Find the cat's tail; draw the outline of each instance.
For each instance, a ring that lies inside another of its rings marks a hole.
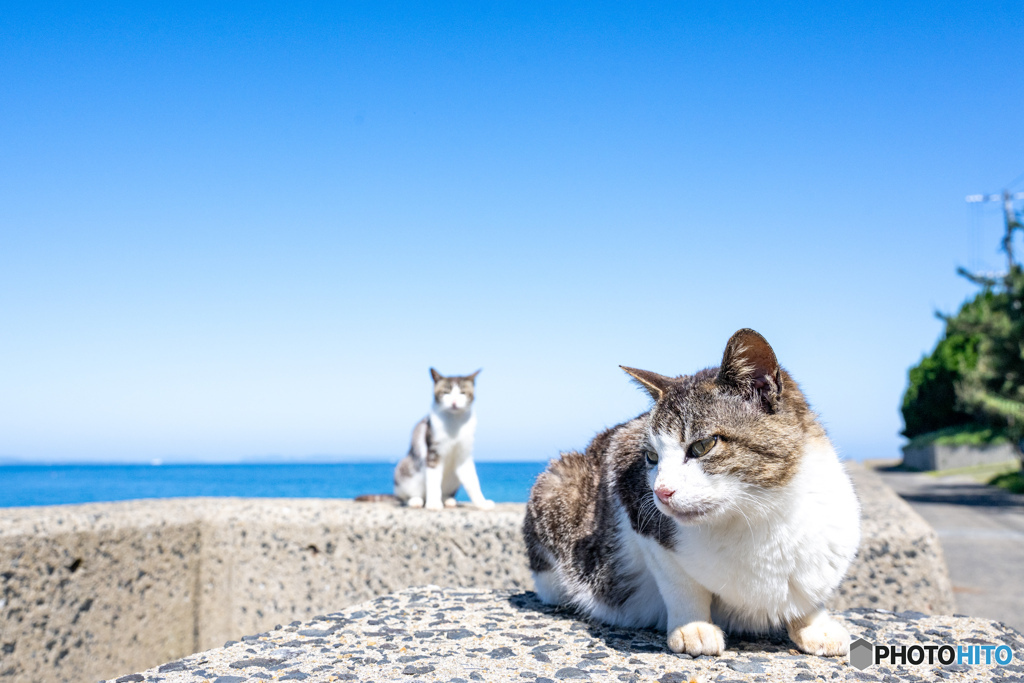
[[[358,496],[354,500],[357,502],[396,502],[399,500],[394,494],[367,494]]]

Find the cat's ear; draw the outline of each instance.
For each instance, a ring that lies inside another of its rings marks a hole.
[[[773,412],[777,409],[783,387],[782,373],[773,349],[762,335],[751,329],[745,328],[736,332],[727,343],[722,362],[716,382],[722,386],[752,398],[757,397],[768,412]]]
[[[475,379],[482,369],[483,368],[479,369],[473,373],[467,376],[467,380],[468,379],[472,381],[475,382]]]
[[[431,366],[430,373],[432,378],[435,383],[442,379],[444,377]]]
[[[662,375],[648,371],[628,367],[619,365],[619,367],[632,377],[640,385],[648,392],[655,401],[660,401],[667,392],[672,381],[671,379]]]

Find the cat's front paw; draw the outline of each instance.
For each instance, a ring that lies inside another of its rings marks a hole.
[[[457,503],[456,499],[452,497],[453,498],[448,498],[444,500],[444,507],[449,508],[453,508],[457,507]]]
[[[675,628],[668,635],[667,643],[672,652],[681,652],[694,656],[703,655],[719,655],[725,650],[724,636],[723,631],[717,626],[708,622],[695,621]]]
[[[792,626],[788,629],[790,637],[796,645],[798,649],[806,654],[821,656],[843,656],[848,654],[850,638],[849,634],[841,624],[827,616],[820,616],[805,626],[795,628]]]
[[[439,501],[427,501],[424,507],[429,510],[443,510],[444,508],[443,504]]]
[[[407,502],[407,506],[411,508],[422,508],[424,504],[423,498],[417,497],[410,497]]]
[[[481,510],[487,510],[494,509],[495,505],[494,501],[485,499],[476,504],[476,507]]]

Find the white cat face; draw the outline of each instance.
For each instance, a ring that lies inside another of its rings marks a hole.
[[[469,405],[471,399],[470,395],[463,392],[458,382],[452,384],[445,392],[436,394],[435,399],[441,409],[450,412],[460,412],[465,410]]]
[[[648,481],[656,508],[682,523],[704,523],[727,512],[743,494],[745,486],[739,479],[728,474],[707,474],[697,458],[687,457],[687,446],[681,443],[678,436],[653,431],[649,436],[650,448],[645,454],[648,467]],[[708,449],[709,456],[717,444]]]
[[[434,397],[437,408],[444,412],[455,413],[465,412],[470,408],[473,401],[475,390],[475,378],[479,371],[467,376],[453,376],[445,377],[431,367],[431,374],[434,381]]]

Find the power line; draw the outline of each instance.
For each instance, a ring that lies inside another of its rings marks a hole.
[[[1024,180],[1024,173],[1023,173],[1009,183],[1004,186],[1007,188],[1012,188],[1020,182]]]

